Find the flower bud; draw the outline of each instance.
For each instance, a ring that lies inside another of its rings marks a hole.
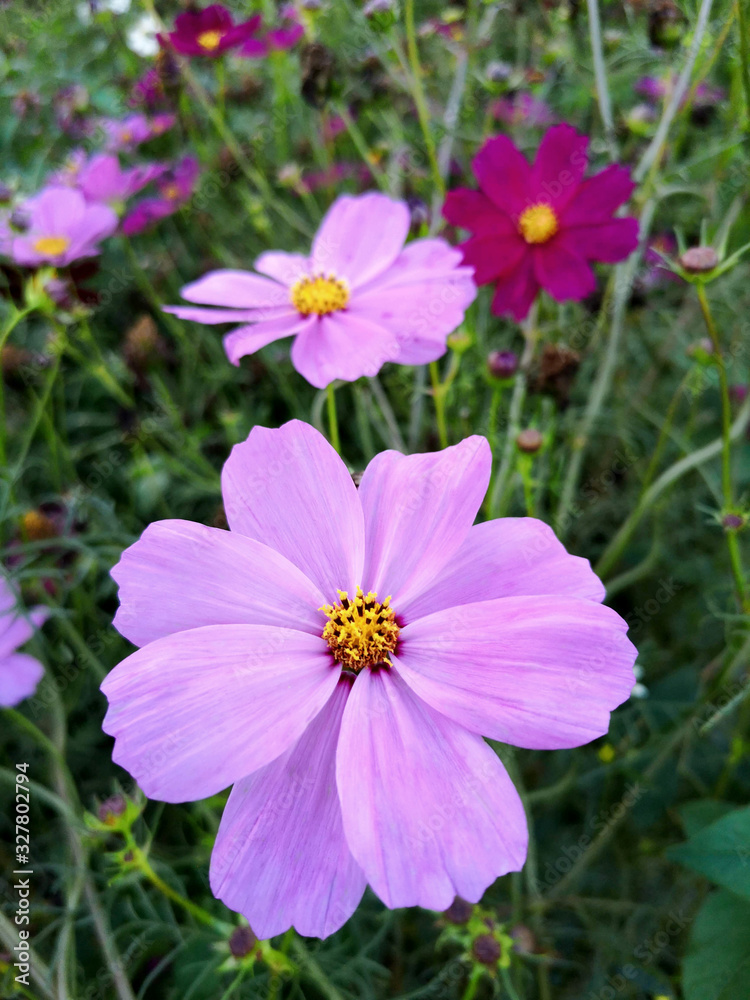
[[[514,351],[505,350],[507,351],[494,351],[489,354],[487,360],[487,368],[489,373],[493,378],[502,379],[511,379],[518,369],[518,358]]]
[[[111,797],[102,802],[97,810],[97,814],[100,821],[108,825],[114,825],[116,817],[123,815],[126,809],[127,804],[124,796],[118,794]]]
[[[490,934],[484,934],[475,939],[472,946],[472,953],[475,959],[479,962],[490,967],[496,965],[500,958],[502,953],[501,945],[494,936]]]
[[[691,247],[683,253],[680,258],[680,263],[684,270],[690,273],[696,274],[709,272],[713,270],[718,266],[719,262],[718,254],[714,248],[709,246]]]
[[[460,897],[456,897],[453,902],[444,913],[444,917],[450,922],[456,924],[464,924],[468,922],[472,915],[474,909],[473,904],[467,902]]]
[[[242,958],[248,956],[252,951],[257,943],[257,938],[249,926],[238,926],[232,932],[229,939],[229,948],[232,955],[236,958]]]
[[[519,450],[527,454],[533,454],[539,451],[543,443],[543,436],[536,428],[527,428],[519,433],[516,439],[516,444]]]
[[[723,527],[728,530],[738,530],[743,527],[745,522],[743,516],[732,513],[724,515],[722,522]]]

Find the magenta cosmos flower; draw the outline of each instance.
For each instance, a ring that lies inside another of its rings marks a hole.
[[[462,247],[465,263],[474,267],[476,284],[496,284],[491,310],[497,315],[509,315],[519,322],[524,319],[541,287],[558,301],[580,300],[595,291],[596,281],[590,261],[613,263],[623,260],[637,247],[638,225],[636,218],[613,218],[614,211],[628,199],[634,187],[627,169],[616,164],[585,180],[588,139],[565,124],[551,127],[544,136],[532,166],[507,136],[488,139],[472,163],[481,190],[458,189],[447,194],[443,212],[447,221],[474,234]]]
[[[193,194],[200,172],[200,166],[195,158],[188,156],[179,161],[173,168],[162,169],[156,181],[158,196],[146,198],[137,203],[133,209],[123,220],[122,228],[125,235],[134,235],[147,229],[162,219],[173,214],[189,201]]]
[[[294,334],[291,356],[294,367],[313,385],[321,389],[337,379],[353,381],[364,375],[375,375],[386,361],[418,365],[437,359],[445,352],[447,337],[462,322],[465,311],[476,295],[471,268],[460,266],[461,254],[441,239],[421,239],[404,246],[410,228],[409,206],[379,193],[339,197],[329,210],[314,240],[310,256],[267,251],[253,263],[258,274],[235,270],[217,270],[181,290],[187,301],[221,308],[164,307],[179,317],[210,324],[235,322],[243,324],[225,337],[225,350],[232,363],[274,341]]]
[[[236,48],[251,39],[259,29],[261,22],[261,15],[256,15],[243,23],[235,24],[230,11],[220,4],[213,4],[202,10],[184,12],[175,19],[175,29],[165,37],[159,36],[163,45],[165,41],[176,51],[185,55],[198,55],[216,57],[231,49]]]
[[[29,266],[49,265],[64,266],[77,259],[94,256],[100,252],[98,244],[116,230],[118,223],[117,215],[110,207],[100,204],[89,204],[80,191],[61,186],[46,188],[23,204],[22,208],[27,224],[25,231],[14,238],[11,245],[11,255],[18,264]]]
[[[18,648],[29,640],[37,628],[41,626],[48,616],[45,608],[37,607],[26,613],[18,612],[16,597],[12,589],[4,578],[0,575],[0,707],[11,707],[33,694],[44,672],[44,668],[38,660],[27,654],[17,652]]]
[[[129,771],[149,797],[176,803],[211,796],[234,783],[212,854],[210,880],[216,897],[246,916],[259,938],[274,936],[292,925],[303,935],[326,936],[342,925],[356,908],[367,881],[388,907],[446,908],[457,894],[476,902],[495,878],[524,864],[528,838],[523,806],[500,760],[479,734],[522,747],[545,749],[578,746],[607,732],[610,712],[632,691],[634,650],[626,636],[626,622],[600,602],[605,591],[586,560],[568,554],[547,525],[534,519],[503,519],[472,526],[490,477],[491,453],[485,438],[474,437],[434,454],[381,453],[368,465],[358,490],[334,448],[311,426],[294,420],[279,429],[254,428],[247,441],[235,446],[223,470],[222,488],[230,532],[178,519],[151,524],[111,572],[121,588],[115,627],[141,649],[116,666],[101,686],[110,703],[103,729],[115,737],[114,759]]]

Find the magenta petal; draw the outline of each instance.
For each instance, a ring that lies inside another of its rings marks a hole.
[[[365,889],[365,877],[352,855],[345,840],[336,782],[335,765],[340,726],[351,683],[342,678],[330,698],[293,748],[264,768],[235,784],[224,812],[211,859],[210,880],[212,892],[230,908],[243,914],[260,940],[271,938],[294,926],[299,934],[323,938],[337,931],[353,913]]]
[[[534,255],[527,250],[522,257],[520,263],[507,274],[502,276],[496,283],[492,304],[492,312],[496,315],[508,316],[520,323],[526,318],[533,302],[537,295],[540,287],[534,272]]]
[[[363,591],[373,590],[383,598],[391,594],[397,614],[400,602],[405,603],[429,584],[462,544],[473,522],[489,483],[492,458],[488,443],[482,436],[472,436],[439,452],[406,456],[394,451],[382,452],[371,461],[364,473],[359,490],[365,521],[366,554],[362,585]]]
[[[312,262],[316,273],[334,273],[337,277],[346,279],[352,288],[357,288],[387,269],[401,252],[409,231],[410,217],[407,205],[378,192],[373,192],[358,196],[341,195],[331,207],[323,220],[313,243]]]
[[[591,268],[585,259],[568,249],[563,239],[557,238],[547,244],[535,247],[533,253],[535,278],[544,289],[559,302],[570,300],[578,301],[593,293],[596,288],[596,278]]]
[[[475,903],[498,876],[522,868],[527,850],[527,831],[523,805],[500,760],[483,740],[435,712],[414,695],[395,672],[385,669],[375,672],[366,670],[358,675],[344,713],[337,756],[337,780],[347,841],[373,889],[390,908],[418,905],[433,910],[445,910],[457,895]]]
[[[514,229],[512,234],[505,236],[490,235],[473,237],[461,245],[464,263],[474,268],[474,280],[478,286],[493,282],[517,269],[528,252],[527,246]]]
[[[500,210],[494,202],[482,192],[462,188],[447,192],[442,212],[443,216],[450,224],[467,230],[478,235],[497,235],[516,231],[516,225],[507,213]],[[527,172],[529,166],[524,159]]]
[[[44,673],[44,667],[38,660],[24,653],[14,653],[0,659],[0,707],[9,708],[16,705],[33,694]]]
[[[502,211],[515,218],[522,212],[529,202],[529,189],[530,167],[528,161],[507,136],[498,136],[487,141],[473,160],[473,169],[482,190]]]
[[[556,596],[509,597],[446,609],[408,624],[401,632],[398,657],[393,660],[395,667],[420,698],[467,729],[512,745],[535,749],[557,749],[582,745],[608,732],[610,712],[627,699],[634,684],[633,666],[637,652],[626,636],[627,623],[610,608],[585,599]]]
[[[182,288],[181,295],[190,302],[206,305],[240,308],[267,309],[290,304],[288,288],[268,278],[244,271],[234,270],[219,270],[207,274],[202,278]]]
[[[225,336],[223,343],[228,358],[231,363],[237,365],[242,357],[252,354],[274,341],[303,332],[315,325],[316,317],[304,317],[295,312],[274,319],[270,319],[239,327]]]
[[[341,672],[332,665],[327,645],[322,638],[287,629],[250,625],[202,627],[157,639],[116,665],[100,686],[110,703],[102,728],[116,739],[113,760],[129,771],[148,797],[168,802],[192,801],[210,796],[275,759],[296,742],[331,695]]]
[[[395,360],[399,353],[399,343],[395,332],[353,308],[321,317],[297,336],[292,346],[291,359],[295,369],[317,388],[324,388],[335,380],[354,381],[363,376],[375,376],[386,362]]]
[[[607,263],[616,263],[625,259],[635,250],[638,244],[639,226],[636,218],[618,218],[607,222],[591,225],[582,225],[564,230],[558,238],[560,243],[573,254],[586,259]]]
[[[548,129],[539,147],[531,173],[530,188],[533,201],[546,201],[558,212],[563,211],[575,195],[582,180],[587,166],[588,137],[579,134],[571,125],[561,124]]]
[[[601,602],[605,594],[605,588],[592,569],[587,559],[568,554],[550,526],[536,518],[500,518],[473,526],[459,549],[445,566],[439,576],[407,605],[402,605],[399,610],[408,622],[446,608],[504,597],[535,595],[555,595],[578,597]]]
[[[138,541],[127,549],[111,572],[119,587],[120,606],[114,621],[115,627],[135,645],[141,646],[172,633],[201,626],[243,624],[268,625],[297,629],[319,636],[326,621],[318,610],[324,602],[322,593],[298,568],[273,549],[243,535],[184,520],[169,520],[150,524]]]
[[[344,463],[324,437],[308,424],[293,420],[276,429],[255,426],[246,441],[234,446],[222,472],[222,489],[227,519],[232,529],[274,548],[297,566],[318,585],[328,601],[335,600],[337,589],[353,591],[361,581],[364,547],[364,523],[357,490]]]
[[[629,199],[635,186],[627,168],[617,165],[611,165],[599,173],[583,181],[562,215],[562,227],[586,225],[609,219],[617,209]]]

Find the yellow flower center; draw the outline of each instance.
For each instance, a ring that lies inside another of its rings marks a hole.
[[[327,641],[335,660],[345,668],[356,673],[364,668],[390,664],[389,654],[396,649],[400,630],[393,611],[389,604],[390,596],[380,603],[377,599],[377,593],[371,592],[365,595],[358,585],[355,599],[349,600],[347,592],[338,591],[340,602],[320,608],[329,619],[321,636]]]
[[[539,203],[530,206],[523,211],[519,219],[519,230],[525,241],[530,244],[539,244],[546,243],[557,233],[559,226],[557,217],[551,206],[546,203]]]
[[[214,51],[220,45],[223,35],[222,31],[216,30],[209,30],[199,34],[197,37],[198,44],[204,49],[208,51]]]
[[[172,201],[177,200],[180,196],[180,188],[175,184],[167,184],[162,189],[163,196],[168,200]]]
[[[71,242],[69,238],[60,236],[44,236],[36,240],[34,244],[34,250],[38,253],[50,257],[60,256],[69,246]]]
[[[350,296],[348,286],[346,282],[333,276],[317,275],[319,276],[306,276],[300,279],[290,288],[290,300],[299,313],[305,316],[312,314],[325,315],[342,310],[347,306]]]

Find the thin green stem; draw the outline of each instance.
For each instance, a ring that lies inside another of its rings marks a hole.
[[[416,35],[414,13],[414,0],[405,0],[405,20],[407,40],[407,48],[413,87],[413,95],[425,143],[425,147],[436,188],[444,197],[445,191],[445,186],[438,162],[434,140],[430,131],[429,114],[426,102],[422,79],[422,70],[419,59]]]
[[[745,95],[747,122],[750,123],[750,41],[748,37],[748,23],[744,6],[745,0],[736,0],[735,9],[738,21],[740,57],[740,62],[744,94]]]
[[[327,411],[330,441],[337,453],[341,454],[341,447],[336,404],[334,383],[329,383],[326,389]]]
[[[0,361],[8,338],[18,324],[33,310],[29,308],[21,310],[13,310],[7,321],[0,332]],[[6,431],[4,385],[4,380],[0,375],[0,468],[6,464],[6,456],[5,437]]]
[[[432,386],[432,393],[434,401],[438,434],[441,449],[447,447],[448,441],[445,413],[445,387],[441,381],[439,368],[437,360],[429,363],[429,369]]]
[[[727,377],[720,336],[712,315],[704,284],[697,283],[696,290],[702,313],[714,350],[719,379],[722,408],[722,488],[725,514],[734,512],[731,463],[731,404]],[[730,528],[725,531],[735,585],[740,606],[743,611],[749,611],[750,607],[746,593],[746,582],[736,530]]]
[[[590,40],[593,60],[598,102],[603,125],[611,159],[615,160],[617,156],[617,146],[615,138],[615,130],[603,51],[603,45],[598,0],[587,0]]]

